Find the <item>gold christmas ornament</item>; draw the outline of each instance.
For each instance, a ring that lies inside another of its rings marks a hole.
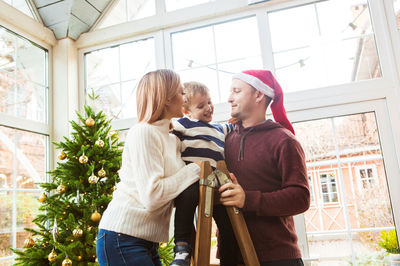
[[[114,137],[118,135],[118,132],[114,130],[110,130],[112,131],[109,131],[109,135],[110,137]]]
[[[91,184],[96,184],[98,182],[99,178],[92,173],[92,175],[88,178],[88,182]]]
[[[79,162],[82,164],[86,164],[88,161],[88,157],[87,156],[83,154],[83,156],[82,154],[79,158]]]
[[[83,230],[79,228],[77,228],[73,230],[73,235],[75,238],[79,238],[82,237],[83,233]]]
[[[104,141],[100,139],[98,139],[95,143],[95,145],[99,147],[100,148],[102,148],[104,145]]]
[[[58,156],[59,161],[60,160],[64,160],[67,156],[65,152],[63,151],[61,151]]]
[[[64,193],[65,193],[66,189],[67,188],[63,185],[59,185],[57,188],[57,193],[61,194]]]
[[[94,126],[95,122],[93,118],[89,117],[86,121],[85,124],[89,127],[90,127]]]
[[[24,248],[29,248],[33,247],[34,243],[35,243],[33,239],[30,237],[28,237],[24,242]]]
[[[106,173],[104,169],[102,167],[98,172],[98,176],[101,177],[107,176],[106,175]]]
[[[77,260],[80,261],[82,260],[82,256],[77,256]]]
[[[47,195],[43,192],[38,199],[39,201],[43,203],[44,202],[46,201]]]
[[[72,265],[72,261],[67,257],[67,258],[63,260],[62,265],[63,266],[71,266]]]
[[[91,220],[94,222],[99,222],[101,218],[101,214],[96,211],[91,215]]]
[[[54,262],[56,259],[57,255],[55,251],[54,252],[54,248],[48,256],[48,260],[51,262]]]

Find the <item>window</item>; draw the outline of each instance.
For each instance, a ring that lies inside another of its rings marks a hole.
[[[86,75],[85,84],[86,95],[90,94],[92,90],[100,97],[92,105],[95,109],[104,111],[110,118],[119,119],[136,117],[136,87],[139,80],[144,74],[155,69],[155,47],[153,37],[148,39],[140,40],[124,44],[90,52],[85,55],[85,71]]]
[[[17,9],[25,14],[30,17],[35,19],[32,12],[30,7],[29,6],[27,1],[25,0],[1,0],[3,1]]]
[[[129,0],[117,0],[117,4],[113,8],[109,14],[100,22],[98,28],[103,28],[118,24],[151,16],[155,15],[155,0],[141,0],[137,1]]]
[[[214,0],[165,0],[166,8],[167,11],[171,11],[197,5],[209,2],[216,1]]]
[[[330,0],[272,12],[268,14],[271,34],[272,45],[275,68],[278,79],[286,91],[296,91],[377,78],[381,77],[380,64],[377,53],[373,29],[371,23],[368,0]]]
[[[0,241],[0,265],[11,265],[13,254],[9,248],[22,248],[24,241],[28,235],[23,228],[32,228],[37,226],[31,221],[37,216],[40,203],[37,199],[42,192],[37,183],[46,182],[49,162],[49,138],[48,111],[49,107],[48,96],[48,52],[34,43],[0,26],[0,117],[4,116],[4,124],[0,126]],[[8,126],[9,116],[20,118],[12,123]],[[47,128],[40,132],[35,132],[34,128]]]
[[[171,37],[172,42],[173,62],[174,69],[180,74],[183,82],[195,80],[204,83],[210,90],[211,94],[211,98],[214,103],[226,102],[229,96],[232,74],[242,71],[244,69],[252,69],[262,68],[256,17],[251,17],[194,29],[173,33]],[[236,38],[239,34],[242,38]]]
[[[326,174],[320,174],[321,192],[322,190],[323,202],[326,203],[333,203],[338,202],[338,196],[337,189],[336,178],[334,173],[330,173]]]
[[[27,40],[20,37],[0,26],[0,111],[6,114],[15,116],[40,122],[47,123],[48,90],[47,71],[47,51]]]
[[[363,165],[365,166],[360,166],[356,167],[356,173],[359,180],[359,187],[365,189],[369,188],[375,185],[375,182],[377,182],[377,173],[376,166],[374,165]]]
[[[377,244],[380,238],[380,231],[393,228],[394,222],[388,190],[379,136],[374,112],[358,114],[294,123],[297,138],[301,143],[306,155],[306,161],[309,178],[315,173],[319,180],[315,180],[315,186],[309,185],[312,192],[316,185],[321,187],[320,192],[314,193],[315,199],[314,204],[304,213],[309,254],[319,258],[320,265],[336,265],[349,264],[356,265],[361,262],[364,254],[372,258],[378,258],[380,249]],[[363,193],[357,193],[357,187],[361,184],[369,184],[362,188]],[[384,261],[376,262],[380,265],[384,265]]]

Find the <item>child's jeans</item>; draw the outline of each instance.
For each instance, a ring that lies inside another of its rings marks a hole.
[[[193,226],[193,219],[196,207],[197,207],[199,198],[199,182],[196,182],[183,191],[175,200],[175,204],[176,208],[174,226],[175,243],[182,242],[191,243],[191,237]],[[237,263],[235,253],[240,252],[235,238],[228,214],[227,214],[225,206],[221,205],[213,205],[213,217],[218,227],[219,233],[218,243],[220,260],[220,266],[229,265],[236,265]]]
[[[158,243],[151,242],[143,239],[111,231],[100,229],[97,238],[97,245],[96,249],[98,260],[100,266],[127,266],[125,265],[134,266],[161,266],[160,257],[158,253]]]

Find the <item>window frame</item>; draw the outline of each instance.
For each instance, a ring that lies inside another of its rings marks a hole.
[[[0,125],[6,127],[16,130],[21,130],[41,135],[45,137],[45,166],[47,172],[54,165],[55,161],[53,158],[54,151],[51,147],[51,142],[54,130],[53,125],[53,105],[52,74],[53,76],[52,61],[53,55],[51,38],[44,38],[47,42],[13,25],[7,21],[0,19],[0,25],[17,36],[31,42],[35,45],[47,51],[46,61],[47,75],[47,94],[46,98],[47,112],[45,122],[40,122],[1,113],[0,114]],[[17,248],[16,233],[17,233],[16,218],[17,208],[16,204],[12,204],[12,215],[13,213],[11,232],[11,248]],[[13,202],[16,202],[18,192],[42,192],[42,189],[7,188],[1,188],[0,192],[12,192]],[[14,259],[16,257],[13,253],[11,256],[1,257],[0,262]],[[44,28],[39,30],[38,35],[47,36],[47,33]],[[46,182],[50,182],[50,175],[46,172],[45,177]],[[10,15],[17,11],[13,10]],[[29,17],[24,14],[23,16]]]
[[[386,174],[386,181],[388,185],[389,198],[391,202],[394,222],[396,224],[400,224],[400,194],[395,191],[400,185],[400,181],[397,177],[399,166],[396,156],[396,149],[393,144],[394,136],[390,128],[391,123],[388,112],[388,108],[389,102],[385,99],[378,99],[369,101],[329,106],[319,108],[315,108],[289,113],[288,116],[289,120],[293,122],[300,122],[351,115],[368,112],[375,112],[376,121],[377,125],[383,158],[383,162]],[[307,240],[307,233],[304,224],[305,219],[303,214],[295,215],[295,225],[296,231],[299,237],[299,245],[302,249],[303,259],[307,260],[318,260],[319,258],[309,252]],[[343,183],[339,168],[337,174],[338,194],[340,200],[343,194],[341,191]],[[347,167],[345,162],[341,162],[339,157],[338,161],[342,166],[344,170]],[[345,232],[355,232],[360,229],[349,229]],[[325,206],[338,206],[335,204],[325,204]],[[399,235],[400,227],[397,227],[396,230]],[[336,233],[333,230],[332,234]],[[346,204],[342,202],[341,204]]]

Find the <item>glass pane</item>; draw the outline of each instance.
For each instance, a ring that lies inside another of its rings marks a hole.
[[[27,1],[23,0],[1,0],[3,1],[17,9],[25,14],[30,17],[34,19],[35,19],[27,3]]]
[[[96,112],[102,111],[111,119],[116,119],[119,117],[121,110],[121,94],[120,85],[119,83],[115,85],[108,85],[100,87],[93,88],[95,95],[99,97],[94,101],[90,100],[87,96],[87,103],[93,107]],[[90,92],[91,94],[91,89]]]
[[[4,28],[0,26],[0,71],[13,72],[15,72],[16,61],[16,57],[17,37],[13,34],[9,32]]]
[[[25,231],[24,228],[33,228],[37,229],[37,225],[31,221],[40,213],[38,209],[41,204],[38,200],[38,197],[42,194],[38,192],[34,193],[22,192],[18,192],[17,195],[17,248],[22,248],[26,238],[31,235],[30,233]]]
[[[3,189],[14,188],[13,164],[14,160],[15,134],[15,130],[6,127],[0,126],[0,190]]]
[[[47,88],[35,84],[22,79],[18,79],[16,80],[13,74],[8,74],[5,72],[0,72],[0,88],[3,92],[0,97],[0,109],[2,113],[42,122],[46,121],[47,96],[46,98]]]
[[[131,81],[122,83],[121,91],[122,95],[121,101],[122,103],[122,108],[121,115],[118,117],[122,118],[137,117],[136,93],[137,83],[140,80],[133,80],[135,81]]]
[[[245,69],[252,69],[263,68],[260,52],[257,23],[255,17],[247,18],[213,25],[197,29],[174,33],[171,35],[172,43],[174,69],[182,76],[182,81],[188,81],[192,80],[204,83],[208,86],[212,93],[211,97],[214,104],[222,102],[227,102],[230,90],[232,75]],[[244,36],[238,40],[237,35]],[[191,68],[191,72],[186,70]]]
[[[177,33],[173,33],[171,37],[172,41],[174,69],[178,71],[181,70],[194,67],[199,67],[214,63],[215,65],[216,59],[215,57],[213,31],[212,27],[203,27],[205,28],[196,29]]]
[[[367,0],[330,0],[269,13],[271,36],[276,74],[285,91],[296,91],[377,78],[381,77],[381,70],[373,32]],[[293,17],[297,18],[293,24],[287,23]]]
[[[45,118],[47,104],[46,98],[47,90],[46,88],[24,80],[18,80],[16,92],[15,113],[16,116],[42,122],[46,122],[46,116]]]
[[[28,188],[30,189],[35,188],[41,188],[34,183],[46,182],[46,144],[47,140],[46,136],[41,135],[23,131],[17,131],[18,146],[17,147],[17,161],[18,159],[17,168],[17,188]]]
[[[274,52],[307,46],[309,46],[312,41],[317,39],[319,34],[318,25],[316,21],[315,5],[306,5],[299,7],[286,9],[281,11],[273,12],[269,13],[269,22],[272,40],[272,46]],[[296,17],[296,21],[292,19]],[[294,23],[287,23],[291,21]]]
[[[227,23],[215,25],[215,39],[216,47],[217,61],[221,63],[225,61],[236,59],[244,59],[248,57],[256,56],[260,56],[260,48],[259,41],[254,41],[259,39],[258,34],[258,29],[257,24],[256,17],[250,17],[252,18],[243,19]],[[238,34],[231,34],[235,32]]]
[[[15,79],[13,74],[11,74],[4,72],[0,72],[0,89],[2,92],[0,95],[0,109],[1,113],[7,114],[10,115],[14,115],[15,113],[15,98],[16,84]]]
[[[315,6],[318,17],[321,35],[329,38],[330,36],[341,35],[346,37],[357,36],[360,34],[368,34],[373,33],[370,17],[368,4],[368,0],[332,0],[328,1],[324,1]]]
[[[200,82],[204,84],[209,88],[211,100],[215,103],[219,102],[219,94],[218,89],[217,74],[215,70],[215,65],[213,65],[208,68],[197,68],[190,70],[183,71],[179,72],[181,79],[182,84],[185,82],[196,81]]]
[[[20,37],[0,26],[0,89],[2,92],[0,95],[0,111],[7,114],[41,122],[46,122],[47,107],[48,103],[47,98],[47,51]]]
[[[296,135],[305,150],[308,174],[314,176],[311,180],[313,188],[319,188],[315,196],[315,202],[305,214],[306,229],[311,257],[315,256],[320,258],[320,265],[332,265],[347,264],[358,265],[362,262],[368,261],[365,265],[384,265],[382,264],[368,264],[374,262],[374,258],[382,260],[382,251],[377,244],[380,239],[380,232],[394,227],[394,223],[380,144],[377,125],[374,112],[295,123]],[[323,146],[330,143],[325,151],[320,149],[319,145]],[[330,136],[331,141],[325,136]],[[319,180],[314,177],[320,176]],[[325,130],[323,134],[320,130]]]
[[[115,83],[119,81],[120,70],[119,59],[119,47],[113,47],[91,52],[85,55],[86,71],[86,83],[89,90],[93,87],[108,84]]]
[[[118,24],[150,16],[155,15],[155,0],[144,0],[140,1],[124,0],[119,0],[118,2],[104,19],[102,20],[97,28],[103,28]]]
[[[156,14],[155,13],[155,0],[135,1],[127,0],[127,5],[128,17],[127,21],[131,21],[133,20],[151,16]]]
[[[9,247],[11,247],[12,239],[12,198],[13,192],[5,192],[0,189],[0,218],[1,216],[0,223],[0,257],[10,256],[12,253]]]
[[[197,5],[205,3],[215,1],[213,0],[165,0],[166,8],[167,11],[171,11],[183,8]]]
[[[86,93],[91,94],[93,89],[95,93],[99,97],[93,104],[87,97],[88,103],[92,105],[97,111],[103,110],[110,118],[119,119],[123,118],[136,117],[136,94],[135,90],[138,82],[141,77],[148,72],[156,69],[155,56],[155,46],[153,37],[148,39],[141,40],[120,45],[116,47],[103,49],[89,53],[85,56],[86,64],[87,82]]]
[[[18,39],[17,59],[16,57],[17,65],[17,75],[24,79],[38,84],[39,85],[46,86],[46,52],[42,49],[23,39]]]
[[[142,78],[141,77],[145,74],[150,71],[155,69],[155,55],[154,38],[124,44],[120,46],[121,70],[121,77],[122,81]]]
[[[105,18],[103,18],[99,24],[98,28],[103,28],[118,24],[120,24],[127,21],[127,9],[126,4],[127,6],[126,0],[121,0],[117,2],[117,3]]]

